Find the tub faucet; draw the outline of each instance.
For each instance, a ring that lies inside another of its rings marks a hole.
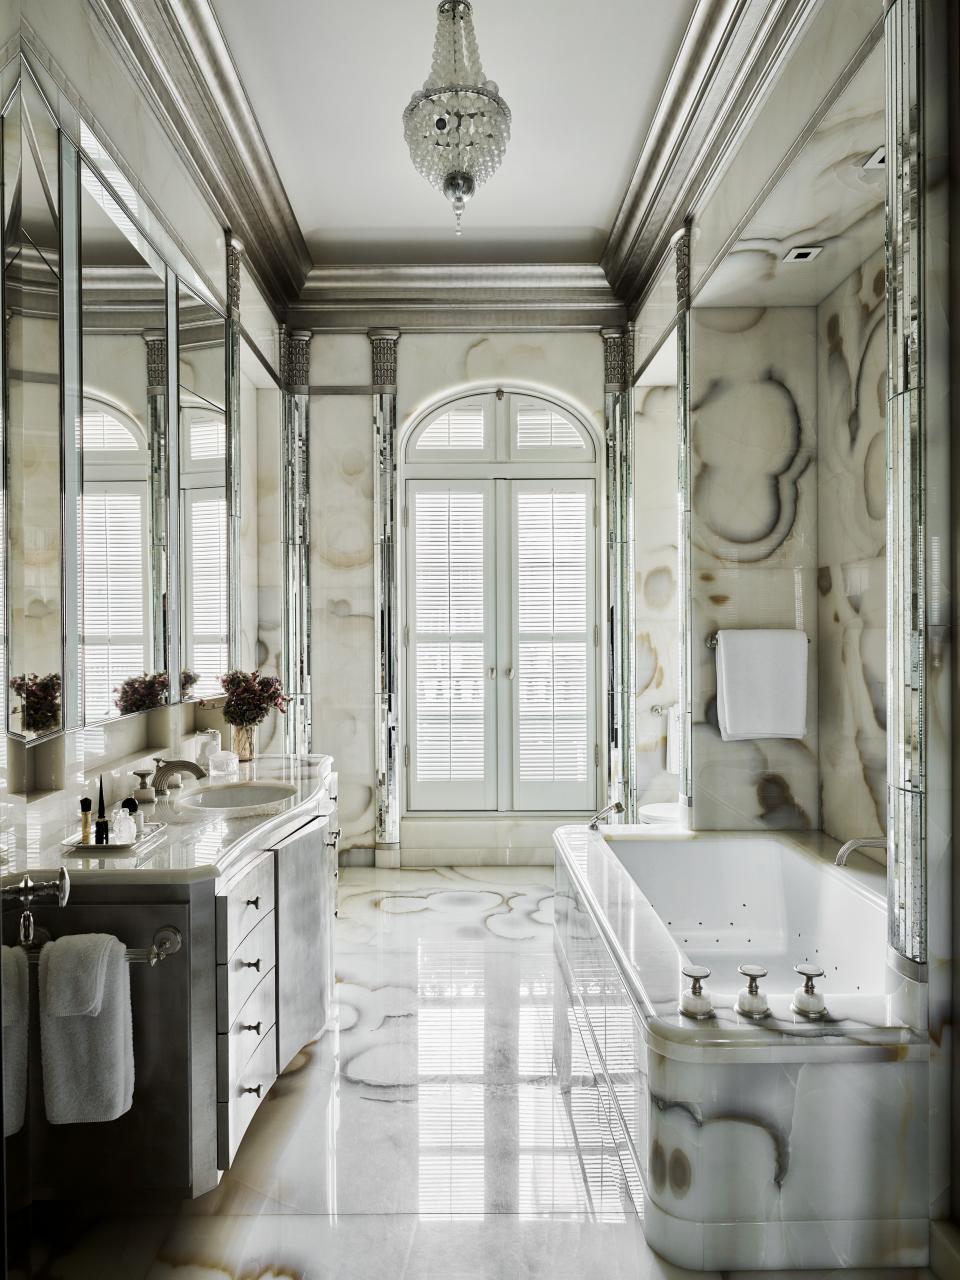
[[[842,845],[836,856],[835,865],[844,866],[852,852],[860,848],[887,848],[887,841],[885,837],[865,837],[850,839]]]
[[[616,800],[596,813],[590,821],[588,825],[590,830],[594,831],[598,831],[601,820],[610,813],[621,814],[624,812],[624,807],[621,801]]]
[[[154,757],[157,768],[151,783],[157,796],[167,795],[167,784],[169,777],[176,773],[187,772],[199,780],[207,777],[206,771],[194,762],[189,760],[180,760],[166,761],[161,757]]]

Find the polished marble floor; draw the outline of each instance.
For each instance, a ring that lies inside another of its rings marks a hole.
[[[635,1205],[582,1048],[574,1038],[572,1084],[561,1090],[553,1071],[554,972],[550,867],[411,871],[343,870],[337,936],[336,1024],[293,1063],[261,1107],[230,1171],[216,1191],[187,1206],[175,1222],[158,1218],[103,1226],[42,1271],[55,1280],[487,1280],[522,1278],[633,1280],[678,1274],[645,1247]]]

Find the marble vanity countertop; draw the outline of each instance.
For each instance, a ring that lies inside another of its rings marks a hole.
[[[611,827],[598,834],[583,826],[567,826],[554,833],[557,853],[622,976],[629,998],[646,1029],[650,1047],[670,1058],[693,1062],[733,1062],[830,1060],[832,1051],[839,1062],[853,1056],[874,1059],[925,1057],[929,1055],[929,1039],[897,1020],[890,997],[882,992],[834,996],[824,1021],[809,1021],[791,1012],[791,995],[769,994],[771,1015],[758,1023],[737,1013],[729,996],[715,999],[715,1016],[697,1023],[679,1013],[682,953],[660,917],[606,842],[618,839],[664,841],[717,840],[743,841],[763,832],[665,832],[654,827]],[[830,874],[839,844],[820,833],[777,832],[776,841],[794,847],[798,855],[815,860]],[[884,869],[861,858],[861,866],[840,868],[850,887],[875,899],[884,897]]]
[[[61,864],[66,867],[74,884],[181,883],[218,878],[238,870],[242,860],[270,847],[315,815],[332,812],[334,806],[327,789],[333,758],[323,755],[293,757],[267,755],[240,767],[239,781],[285,781],[297,788],[293,796],[281,802],[273,814],[231,818],[182,806],[180,798],[209,783],[207,778],[197,783],[186,772],[183,776],[183,789],[142,808],[146,820],[165,823],[167,828],[132,857],[80,857],[69,855],[60,842],[72,836],[79,826],[78,816],[63,814],[45,824],[34,848],[17,846],[5,851],[0,858],[3,884],[13,883],[26,871],[36,880],[55,876]]]

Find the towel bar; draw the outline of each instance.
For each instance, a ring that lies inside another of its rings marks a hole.
[[[716,649],[718,642],[717,637],[718,633],[715,631],[708,634],[705,640],[705,645],[710,649]],[[808,644],[811,642],[809,635],[806,639]]]
[[[182,935],[175,926],[163,926],[155,932],[152,945],[148,948],[126,948],[125,957],[128,963],[145,963],[153,967],[182,948]],[[41,948],[28,950],[28,959],[31,964],[38,964]]]

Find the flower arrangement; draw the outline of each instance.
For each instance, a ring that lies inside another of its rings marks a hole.
[[[186,699],[189,695],[190,691],[197,683],[199,679],[199,674],[191,669],[185,668],[181,670],[180,677],[181,698]]]
[[[117,696],[115,700],[115,705],[122,715],[152,709],[162,705],[166,702],[169,689],[169,680],[166,672],[159,671],[151,674],[145,672],[141,675],[127,677],[114,692]]]
[[[22,726],[25,731],[42,733],[58,727],[60,722],[61,677],[58,672],[40,676],[34,672],[13,677],[10,681],[10,687],[21,700],[20,712],[22,716]]]
[[[249,673],[238,670],[232,670],[220,678],[220,682],[227,696],[223,706],[223,718],[233,727],[246,727],[259,725],[272,708],[283,714],[290,699],[284,692],[280,680],[274,676],[265,676],[256,671]]]

